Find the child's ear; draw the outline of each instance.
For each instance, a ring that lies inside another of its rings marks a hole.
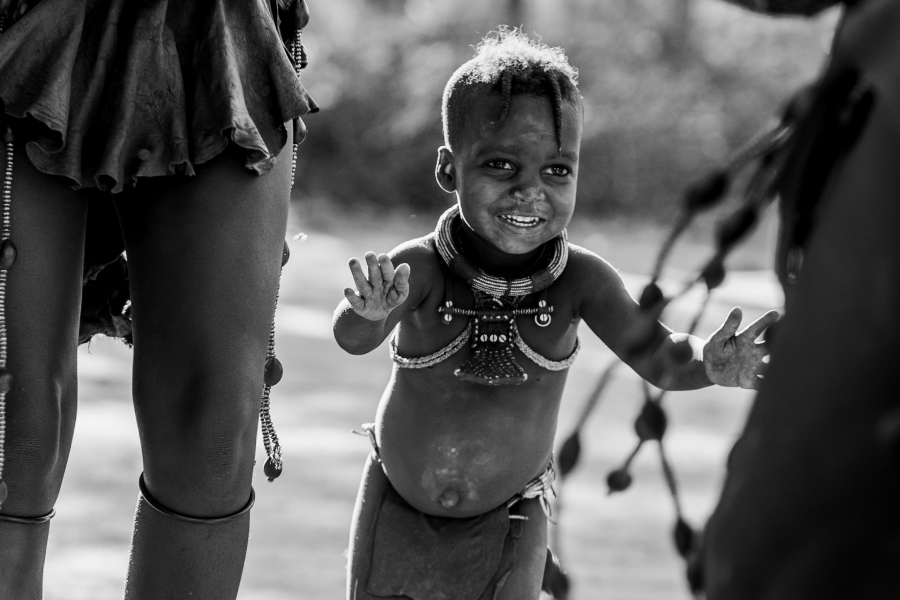
[[[456,177],[454,159],[452,152],[447,146],[443,146],[438,149],[438,155],[435,170],[435,178],[440,187],[447,193],[451,193],[456,191]]]

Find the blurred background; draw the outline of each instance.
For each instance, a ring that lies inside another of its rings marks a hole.
[[[405,240],[429,232],[452,198],[442,193],[432,179],[436,149],[442,142],[439,114],[442,89],[450,74],[473,54],[472,46],[500,24],[519,25],[551,46],[561,45],[579,71],[585,118],[577,209],[570,230],[571,240],[601,254],[618,268],[632,293],[640,291],[684,186],[727,159],[730,152],[773,120],[791,93],[814,77],[825,60],[836,20],[834,11],[812,20],[762,18],[715,0],[311,0],[312,20],[303,36],[311,61],[302,78],[323,111],[306,119],[310,134],[300,148],[289,229],[292,257],[285,269],[278,312],[276,349],[287,376],[273,391],[273,418],[285,451],[285,474],[273,484],[264,481],[261,448],[254,482],[258,495],[241,599],[267,600],[343,598],[349,521],[368,441],[349,432],[372,417],[391,368],[385,347],[359,358],[344,354],[332,340],[330,318],[350,279],[345,262],[367,250],[386,251]],[[559,522],[562,559],[573,580],[573,599],[682,600],[689,598],[680,562],[669,539],[674,516],[653,447],[645,447],[634,466],[635,484],[625,493],[607,497],[604,477],[624,460],[634,444],[633,422],[641,403],[638,377],[623,367],[588,423],[580,467],[566,480],[566,505]],[[46,600],[120,599],[141,459],[130,401],[130,351],[113,340],[97,339],[79,350],[80,406],[75,442],[51,534],[45,589]],[[700,526],[715,505],[728,450],[739,432],[753,395],[743,391],[711,388],[667,396],[670,419],[667,448],[683,489],[686,516]],[[756,234],[730,258],[728,276],[696,333],[705,337],[718,326],[731,306],[745,307],[745,322],[782,303],[771,269],[776,223],[771,209]],[[571,370],[560,419],[560,439],[567,435],[590,389],[613,356],[585,330],[583,353]],[[688,279],[709,254],[712,226],[738,202],[736,196],[694,225],[673,256],[664,284],[673,287]],[[690,295],[668,310],[663,319],[675,329],[685,329],[698,298]]]

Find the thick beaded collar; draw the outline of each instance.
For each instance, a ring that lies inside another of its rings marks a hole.
[[[552,242],[551,256],[546,267],[529,276],[510,280],[490,275],[474,265],[460,253],[454,241],[453,232],[459,221],[459,206],[455,205],[441,215],[436,228],[435,245],[443,260],[454,273],[465,281],[474,289],[495,297],[521,297],[548,288],[564,271],[568,257],[568,245],[567,234],[564,229]]]

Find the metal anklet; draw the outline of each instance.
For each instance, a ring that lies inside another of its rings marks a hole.
[[[51,509],[47,514],[36,517],[21,517],[0,513],[0,522],[8,522],[20,524],[33,525],[49,522],[56,514],[55,509]]]
[[[139,488],[142,496],[146,503],[162,515],[178,520],[191,523],[207,525],[229,522],[234,520],[249,512],[255,503],[255,492],[252,486],[249,499],[245,506],[236,512],[222,517],[215,517],[207,518],[184,515],[171,510],[160,503],[149,492],[145,483],[143,473],[139,476]]]

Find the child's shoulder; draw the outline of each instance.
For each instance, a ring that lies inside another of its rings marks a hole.
[[[595,289],[599,285],[622,282],[617,269],[607,261],[595,253],[575,244],[569,243],[569,254],[565,272],[567,277],[583,286]]]
[[[411,272],[417,272],[419,276],[433,272],[437,274],[441,269],[441,259],[434,245],[434,231],[426,235],[406,241],[397,246],[389,253],[395,266],[402,263],[410,264]]]

